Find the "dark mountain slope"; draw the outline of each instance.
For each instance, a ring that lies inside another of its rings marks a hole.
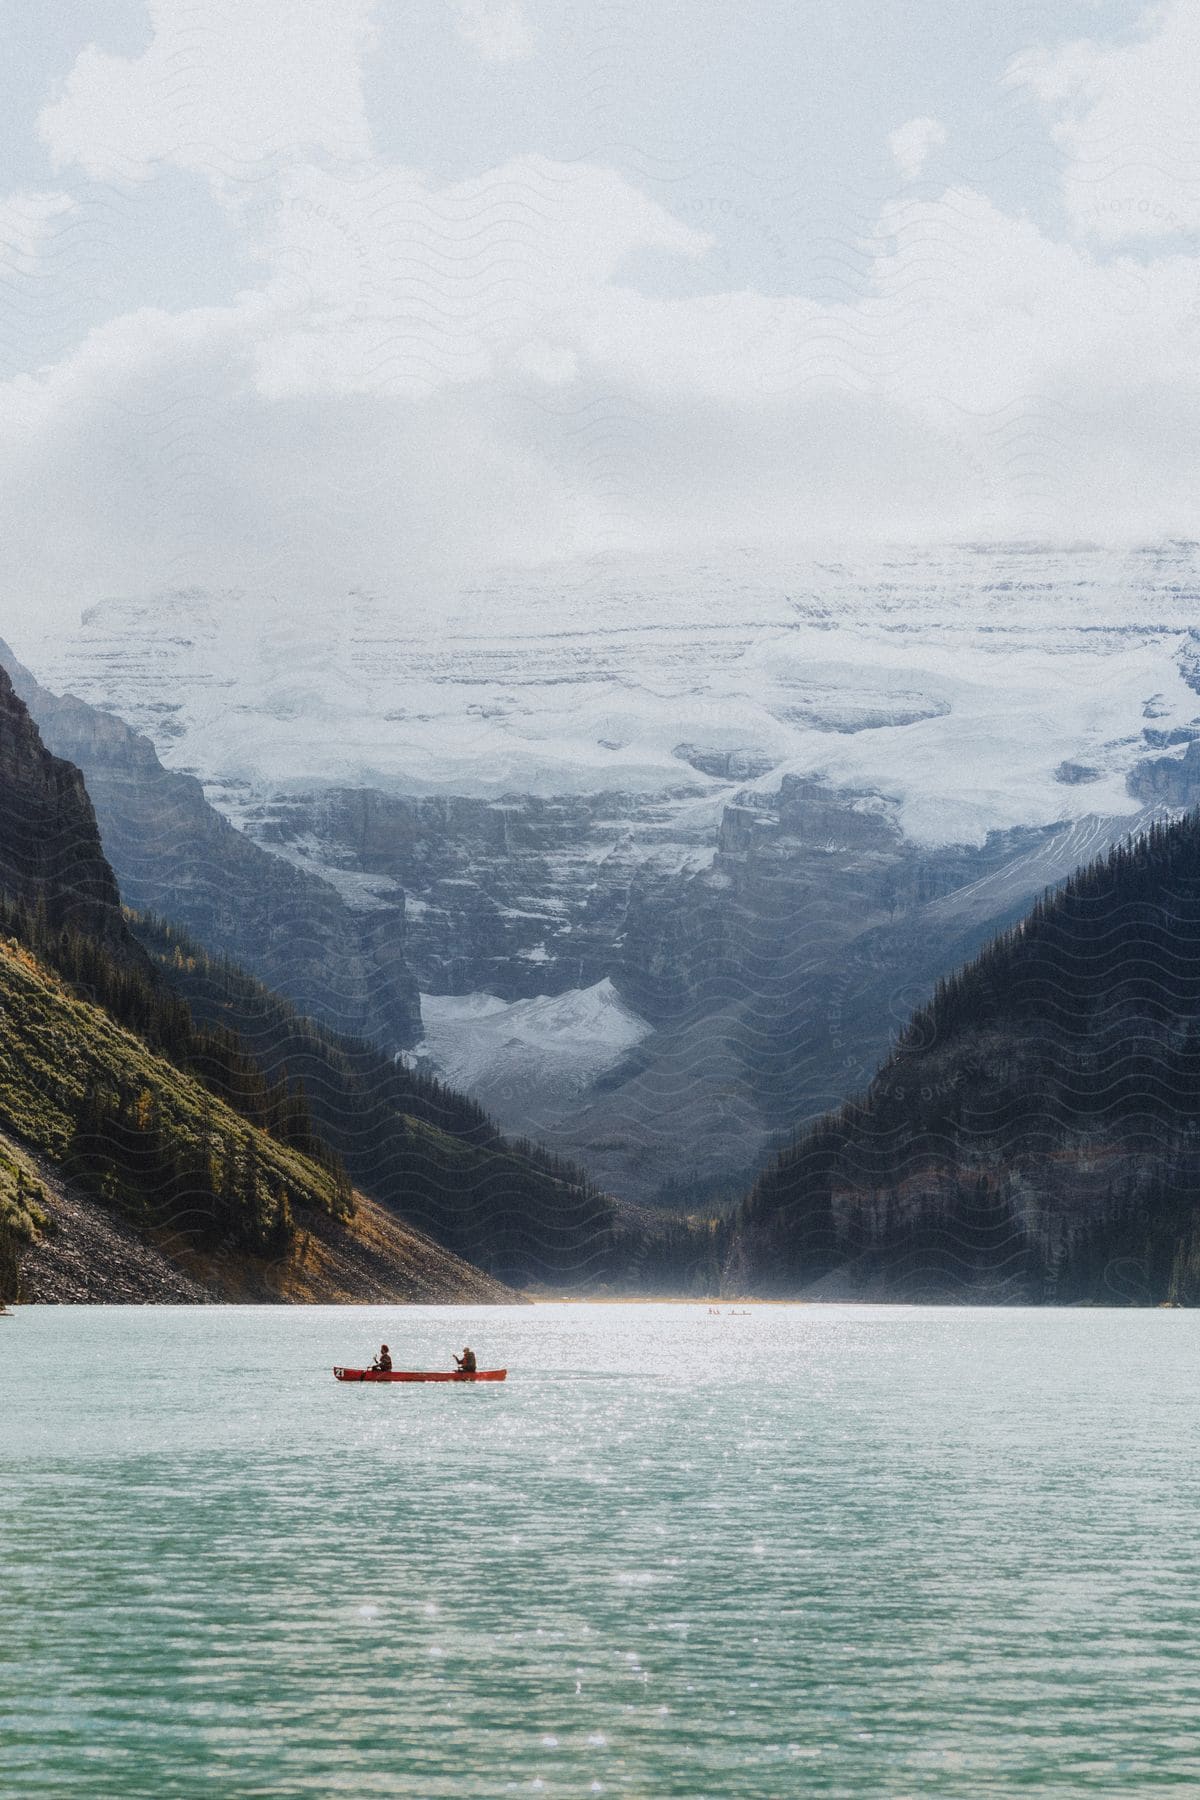
[[[117,717],[74,698],[47,692],[0,640],[0,659],[51,751],[79,766],[95,809],[104,848],[128,905],[177,920],[204,944],[232,956],[310,1014],[343,1031],[364,1035],[394,1049],[408,1046],[421,1036],[417,985],[404,957],[403,916],[394,908],[375,914],[350,909],[331,885],[255,845],[208,804],[198,779],[163,768],[152,744]]]
[[[759,1288],[920,1297],[1153,1302],[1200,1299],[1200,819],[1192,816],[1152,830],[1082,871],[936,991],[931,1003],[917,1012],[863,1096],[805,1132],[761,1177],[740,1214],[732,1270]]]
[[[209,1035],[233,1031],[271,1084],[301,1090],[316,1132],[336,1151],[359,1186],[455,1252],[508,1280],[595,1284],[623,1273],[630,1246],[619,1241],[615,1205],[574,1169],[531,1142],[506,1140],[478,1105],[360,1040],[340,1036],[308,1018],[230,962],[212,959],[176,929],[157,920],[133,919],[133,930],[175,993],[185,1000],[198,1027]]]
[[[79,769],[45,751],[34,722],[5,674],[0,669],[0,891],[38,913],[51,928],[72,928],[102,941],[118,954],[128,946],[116,880],[103,854],[95,817]]]

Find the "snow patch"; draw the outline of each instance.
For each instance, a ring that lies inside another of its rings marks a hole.
[[[510,1002],[485,992],[461,996],[421,995],[425,1053],[449,1083],[486,1099],[498,1089],[535,1084],[544,1094],[564,1097],[584,1091],[651,1033],[653,1027],[625,1003],[608,977],[590,987]]]

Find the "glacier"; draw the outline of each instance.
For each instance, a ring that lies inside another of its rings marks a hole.
[[[15,647],[47,683],[114,709],[153,740],[166,763],[198,772],[224,811],[237,813],[247,795],[316,783],[486,797],[665,791],[704,794],[739,778],[718,769],[722,758],[749,759],[765,787],[785,773],[816,774],[832,786],[879,791],[910,838],[927,843],[980,842],[987,831],[1124,806],[1122,777],[1137,758],[1143,718],[1152,716],[1167,728],[1193,726],[1200,708],[1186,677],[1200,626],[1197,551],[1188,543],[1117,554],[1097,548],[955,547],[824,561],[746,551],[685,566],[665,556],[501,572],[432,608],[351,591],[317,615],[294,616],[284,599],[187,591],[94,605],[70,639],[21,638]],[[1072,794],[1054,773],[1068,759],[1096,771],[1097,784]]]

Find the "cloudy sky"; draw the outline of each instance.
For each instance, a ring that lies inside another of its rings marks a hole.
[[[1195,533],[1200,469],[1200,0],[1144,8],[1114,0],[653,0],[558,0],[48,0],[6,10],[0,117],[0,583],[8,613],[69,618],[96,598],[198,584],[317,601],[363,586],[404,603],[483,564],[713,545],[968,537],[1134,538]]]

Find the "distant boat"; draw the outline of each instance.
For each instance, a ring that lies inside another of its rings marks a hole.
[[[342,1367],[333,1367],[336,1380],[350,1382],[416,1382],[420,1383],[437,1382],[493,1382],[506,1380],[507,1369],[482,1370],[466,1373],[457,1371],[446,1372],[387,1371]]]

